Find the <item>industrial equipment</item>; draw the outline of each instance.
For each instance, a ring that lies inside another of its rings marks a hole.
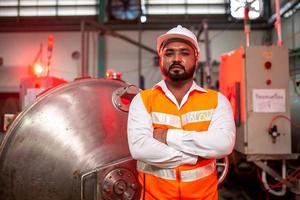
[[[299,189],[294,189],[298,183],[288,179],[287,174],[286,160],[298,158],[298,154],[292,153],[290,109],[289,74],[288,52],[286,48],[274,46],[251,46],[246,48],[242,47],[226,54],[221,57],[220,72],[220,90],[229,100],[233,108],[237,129],[235,150],[245,156],[248,161],[253,161],[256,165],[262,169],[262,181],[267,191],[275,195],[281,196],[285,194],[287,185],[296,193],[300,193]],[[282,186],[281,190],[274,190],[270,188],[266,177],[266,173],[281,182]],[[271,160],[276,160],[281,161],[281,176],[267,164]]]
[[[139,186],[136,178],[135,163],[130,156],[128,148],[126,135],[127,113],[130,101],[139,90],[135,86],[129,85],[122,81],[103,79],[82,79],[63,85],[40,96],[32,105],[27,108],[16,118],[6,134],[0,149],[0,199],[11,200],[61,200],[70,199],[74,200],[103,199],[107,200],[128,199],[137,199],[139,195]]]

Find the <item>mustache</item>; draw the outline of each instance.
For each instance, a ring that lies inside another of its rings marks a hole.
[[[173,69],[174,68],[178,68],[178,67],[184,70],[185,70],[185,68],[182,64],[178,63],[173,63],[169,66],[169,70]]]

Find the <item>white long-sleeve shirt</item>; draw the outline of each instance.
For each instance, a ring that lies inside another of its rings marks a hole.
[[[130,106],[128,120],[128,141],[131,154],[134,159],[163,168],[173,168],[185,164],[194,164],[197,162],[198,156],[205,158],[220,158],[229,154],[233,148],[235,140],[235,126],[231,106],[229,102],[224,95],[218,92],[218,102],[217,106],[213,112],[211,121],[207,131],[201,131],[201,135],[198,131],[188,131],[180,129],[168,129],[167,134],[167,145],[153,138],[153,128],[151,115],[147,110],[139,93],[132,101]],[[162,81],[155,85],[161,88],[167,97],[180,109],[186,102],[190,93],[194,90],[206,91],[194,82],[188,92],[184,96],[180,105],[178,103],[174,95],[168,89],[164,81]]]

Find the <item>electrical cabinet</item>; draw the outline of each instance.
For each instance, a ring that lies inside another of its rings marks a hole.
[[[232,106],[237,128],[235,149],[240,152],[247,155],[284,155],[291,154],[291,124],[288,120],[290,116],[289,83],[289,74],[288,51],[285,47],[269,46],[254,46],[250,47],[242,47],[231,52],[225,54],[221,56],[220,71],[219,75],[220,85],[220,92],[224,94],[229,100]]]

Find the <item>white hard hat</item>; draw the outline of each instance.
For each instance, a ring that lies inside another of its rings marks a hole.
[[[194,47],[197,52],[198,56],[199,55],[200,51],[197,39],[193,32],[192,32],[186,28],[181,26],[182,25],[178,25],[178,26],[170,30],[166,33],[158,37],[157,42],[157,52],[160,53],[160,51],[164,42],[170,39],[177,38],[189,41]]]

